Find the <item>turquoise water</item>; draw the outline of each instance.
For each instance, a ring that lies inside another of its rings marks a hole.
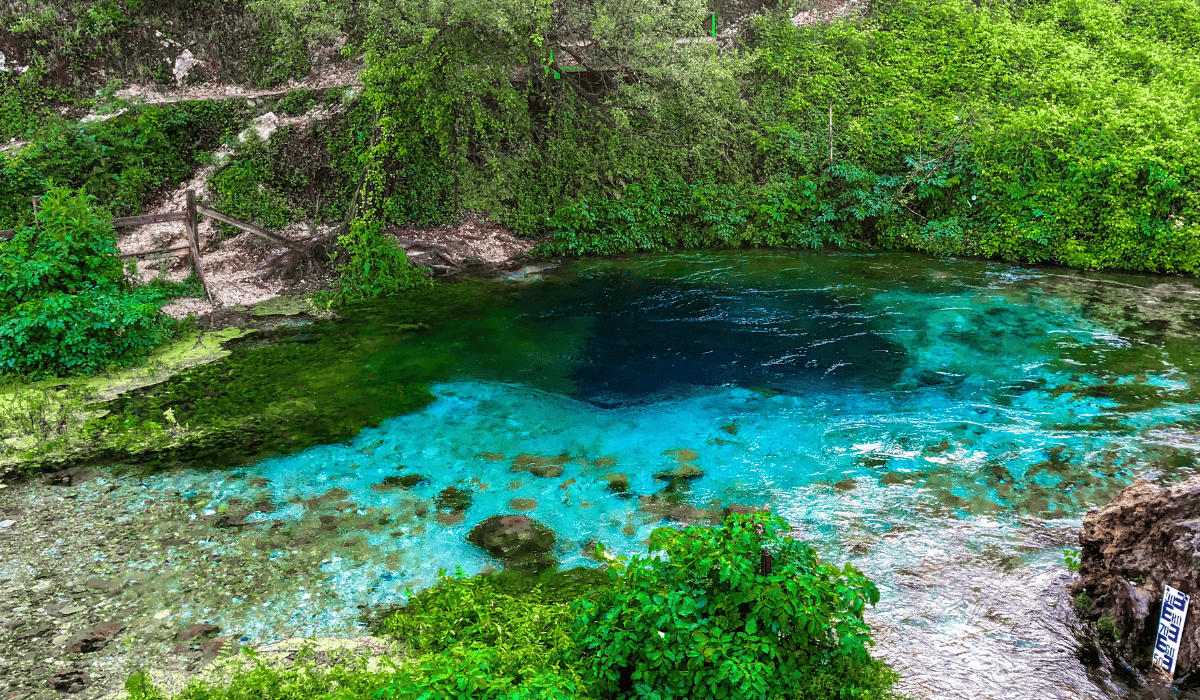
[[[1087,275],[903,255],[738,252],[681,254],[581,262],[487,288],[488,299],[421,326],[389,324],[387,304],[349,314],[336,331],[340,338],[371,337],[360,361],[383,386],[402,380],[416,357],[433,358],[421,372],[435,400],[419,410],[385,419],[344,441],[267,458],[229,472],[163,475],[161,487],[204,492],[211,508],[251,494],[280,506],[247,519],[278,521],[296,530],[324,515],[322,570],[348,606],[388,604],[434,582],[439,570],[461,567],[471,574],[498,565],[464,539],[471,527],[491,515],[521,511],[555,529],[555,554],[564,566],[589,565],[595,542],[616,554],[640,553],[651,530],[662,525],[712,521],[731,503],[771,508],[830,559],[853,562],[879,581],[885,598],[873,616],[883,655],[906,674],[905,688],[918,697],[1121,697],[1121,683],[1078,660],[1063,585],[1070,580],[1061,560],[1087,507],[1103,503],[1140,474],[1171,482],[1195,472],[1196,336],[1200,331],[1200,289],[1189,282],[1111,275]],[[263,611],[258,634],[323,633],[337,627],[337,608],[317,612],[285,602],[272,619]],[[700,468],[699,479],[670,482],[654,476],[685,464]],[[470,493],[470,506],[458,510],[437,497],[448,486]],[[408,490],[383,480],[410,473],[424,480]]]

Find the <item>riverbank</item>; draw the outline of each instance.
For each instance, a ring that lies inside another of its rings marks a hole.
[[[0,641],[7,651],[0,658],[0,692],[6,700],[45,700],[62,696],[44,684],[57,674],[84,673],[89,682],[74,698],[111,698],[129,675],[141,669],[163,688],[173,688],[243,646],[262,649],[270,659],[281,641],[296,637],[314,639],[319,647],[349,645],[350,649],[400,658],[394,644],[364,637],[364,615],[405,601],[399,580],[363,581],[353,570],[374,560],[386,570],[391,556],[351,542],[395,529],[369,507],[365,516],[333,497],[297,508],[278,502],[274,485],[239,472],[225,474],[225,487],[241,493],[244,505],[214,509],[207,504],[214,481],[200,472],[178,472],[152,481],[102,470],[76,476],[68,486],[53,475],[0,489],[1,522],[0,541],[8,555],[0,568]],[[877,643],[873,652],[902,673],[897,689],[921,700],[1006,700],[1013,697],[1052,697],[1056,691],[1087,699],[1112,697],[1104,690],[1111,668],[1088,669],[1080,663],[1081,648],[1073,635],[1079,628],[1064,587],[1072,578],[1061,563],[1061,549],[1076,542],[1078,522],[947,522],[885,537],[873,546],[914,551],[914,563],[893,575],[871,566],[869,556],[856,562],[881,583],[882,603],[867,616]],[[291,508],[295,517],[275,521],[245,516]],[[812,496],[850,503],[852,497],[829,487]],[[430,520],[424,527],[446,527]],[[73,652],[84,639],[95,640]]]

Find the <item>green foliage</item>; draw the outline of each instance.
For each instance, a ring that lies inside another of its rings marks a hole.
[[[1079,571],[1081,564],[1080,554],[1079,550],[1068,549],[1064,549],[1063,552],[1065,563],[1068,569],[1072,571]]]
[[[290,90],[277,104],[277,109],[282,113],[289,116],[298,116],[305,113],[310,108],[317,103],[317,101],[313,91],[304,89]]]
[[[308,75],[318,51],[329,55],[344,35],[352,46],[361,41],[364,3],[354,0],[322,0],[318,2],[295,0],[177,0],[166,4],[138,0],[13,0],[0,7],[0,37],[8,66],[27,66],[29,70],[0,72],[0,140],[29,135],[57,107],[65,106],[80,114],[90,105],[103,106],[110,96],[102,93],[112,75],[126,82],[177,88],[171,65],[185,46],[201,61],[186,77],[187,82],[216,78],[226,81],[266,87]]]
[[[327,119],[300,131],[285,125],[264,142],[252,133],[244,142],[237,143],[231,157],[208,179],[214,207],[237,218],[256,222],[270,229],[280,229],[298,220],[341,221],[345,216],[361,175],[361,159],[369,147],[372,115],[369,105],[357,102]],[[295,91],[288,94],[303,94],[302,101],[312,99],[311,92]]]
[[[1121,630],[1117,625],[1115,619],[1111,617],[1100,617],[1097,622],[1097,631],[1102,635],[1107,635],[1116,640],[1121,637]]]
[[[343,658],[331,665],[319,665],[314,660],[311,648],[306,648],[297,654],[293,664],[287,668],[267,664],[248,651],[251,662],[248,669],[235,673],[227,684],[216,684],[200,680],[193,681],[176,694],[170,695],[152,684],[148,675],[143,672],[132,674],[124,684],[131,700],[218,700],[313,700],[317,698],[328,698],[332,700],[368,700],[391,674],[392,669],[385,665],[378,670],[370,670],[365,657]]]
[[[708,697],[745,698],[886,697],[894,675],[880,670],[865,648],[872,643],[862,615],[867,605],[877,603],[880,594],[872,583],[850,565],[841,568],[822,562],[810,547],[782,536],[788,525],[779,517],[732,515],[718,528],[659,529],[651,536],[651,557],[635,558],[614,573],[614,586],[593,601],[580,602],[574,630],[579,668],[595,692],[604,697],[647,697],[670,698]]]
[[[1146,6],[1082,0],[994,4],[984,8],[956,0],[892,0],[874,6],[872,20],[796,29],[787,24],[759,21],[754,30],[757,74],[763,78],[757,103],[770,119],[772,133],[795,132],[786,142],[766,143],[764,171],[829,178],[825,199],[840,203],[835,219],[851,231],[855,242],[1095,268],[1115,268],[1196,273],[1200,268],[1198,123],[1194,96],[1200,89],[1200,67],[1189,30],[1165,38],[1145,23]],[[1193,12],[1170,10],[1180,26],[1200,26]]]
[[[1080,592],[1073,600],[1076,610],[1083,614],[1090,612],[1093,606],[1093,601],[1086,593]]]
[[[210,178],[210,186],[214,194],[214,206],[223,212],[240,219],[257,223],[269,229],[281,229],[299,218],[304,213],[294,206],[272,185],[282,170],[281,146],[290,134],[290,127],[284,127],[279,137],[264,142],[252,130],[246,141],[239,144],[229,163]],[[288,184],[304,188],[308,180],[302,172],[289,173]]]
[[[339,288],[337,294],[340,302],[346,303],[367,300],[395,294],[405,290],[429,284],[429,279],[410,264],[406,252],[399,247],[396,242],[384,233],[384,226],[381,221],[359,218],[352,223],[348,233],[338,239],[349,255],[349,260],[339,267]]]
[[[1078,0],[991,4],[983,8],[965,0],[888,0],[873,7],[870,18],[798,28],[770,14],[742,23],[738,43],[725,53],[665,39],[689,36],[689,21],[675,26],[666,14],[685,19],[694,8],[687,4],[616,9],[616,0],[577,0],[548,15],[540,5],[438,4],[379,1],[367,41],[366,95],[377,111],[380,147],[372,154],[387,170],[385,218],[432,222],[455,219],[462,208],[487,212],[522,234],[552,233],[545,254],[606,253],[685,246],[878,246],[1089,267],[1196,273],[1200,270],[1200,66],[1195,49],[1200,13],[1191,0],[1159,5]],[[550,57],[573,54],[585,71],[566,74]],[[613,65],[621,65],[625,79],[609,79]],[[616,41],[630,31],[645,41]]]
[[[58,119],[48,121],[33,141],[17,153],[0,156],[0,227],[18,229],[32,222],[30,198],[48,189],[50,181],[63,186],[84,189],[118,217],[139,212],[150,197],[177,184],[193,173],[201,153],[235,131],[244,120],[240,110],[231,103],[197,102],[161,107],[137,107],[106,121],[81,124]]]
[[[168,285],[129,289],[116,250],[115,235],[106,211],[95,207],[91,196],[56,187],[42,197],[37,226],[22,229],[13,240],[0,246],[0,373],[29,375],[33,378],[56,375],[89,374],[113,364],[129,363],[173,334],[174,323],[157,311],[160,304],[176,295],[177,290]]]
[[[572,601],[594,594],[597,585],[607,585],[607,576],[595,570],[579,569],[531,577],[509,572],[467,579],[460,569],[454,576],[442,576],[437,586],[410,598],[410,602],[382,620],[377,632],[407,640],[413,650],[424,655],[402,669],[389,685],[380,690],[376,698],[433,698],[574,699],[588,696],[577,672],[564,662],[562,652],[571,645]]]

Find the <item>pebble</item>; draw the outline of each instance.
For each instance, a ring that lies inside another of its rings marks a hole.
[[[4,520],[0,522],[0,528],[6,528],[11,526],[15,524],[15,520]]]
[[[86,610],[86,607],[78,605],[70,605],[58,611],[59,614],[65,616],[74,614]]]

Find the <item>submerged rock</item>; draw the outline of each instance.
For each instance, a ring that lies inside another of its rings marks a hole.
[[[92,681],[89,675],[83,671],[73,670],[68,670],[57,673],[51,676],[46,683],[47,687],[60,692],[69,693],[76,693],[80,692],[90,685]]]
[[[471,506],[473,499],[473,493],[468,489],[463,489],[453,486],[449,486],[437,494],[435,501],[439,510],[460,513]]]
[[[689,462],[680,465],[674,469],[659,472],[654,475],[654,479],[668,481],[697,479],[703,476],[704,472],[699,467]]]
[[[97,651],[104,647],[108,641],[123,629],[123,624],[113,621],[94,626],[71,637],[65,644],[68,653],[88,653]]]
[[[503,563],[506,569],[535,573],[551,568],[558,562],[549,554],[557,538],[552,530],[536,520],[523,515],[497,515],[489,518],[474,527],[468,535],[468,541],[482,548]]]
[[[386,477],[378,484],[372,486],[372,490],[383,491],[397,488],[409,490],[423,484],[428,483],[428,479],[420,474],[405,474],[407,475],[390,476]]]
[[[1083,616],[1098,622],[1102,642],[1137,668],[1149,668],[1165,583],[1193,597],[1193,609],[1200,591],[1200,475],[1166,489],[1142,480],[1121,491],[1112,502],[1086,515],[1080,536],[1081,552],[1080,580],[1072,586]],[[1188,611],[1174,677],[1181,678],[1200,669],[1200,625],[1194,612]]]
[[[605,474],[603,478],[608,484],[607,488],[610,492],[621,494],[629,490],[629,480],[627,475],[622,473],[610,473]]]
[[[541,456],[523,453],[516,456],[510,469],[515,472],[528,472],[536,476],[546,478],[556,478],[562,475],[565,464],[571,459],[566,452],[556,456]]]

